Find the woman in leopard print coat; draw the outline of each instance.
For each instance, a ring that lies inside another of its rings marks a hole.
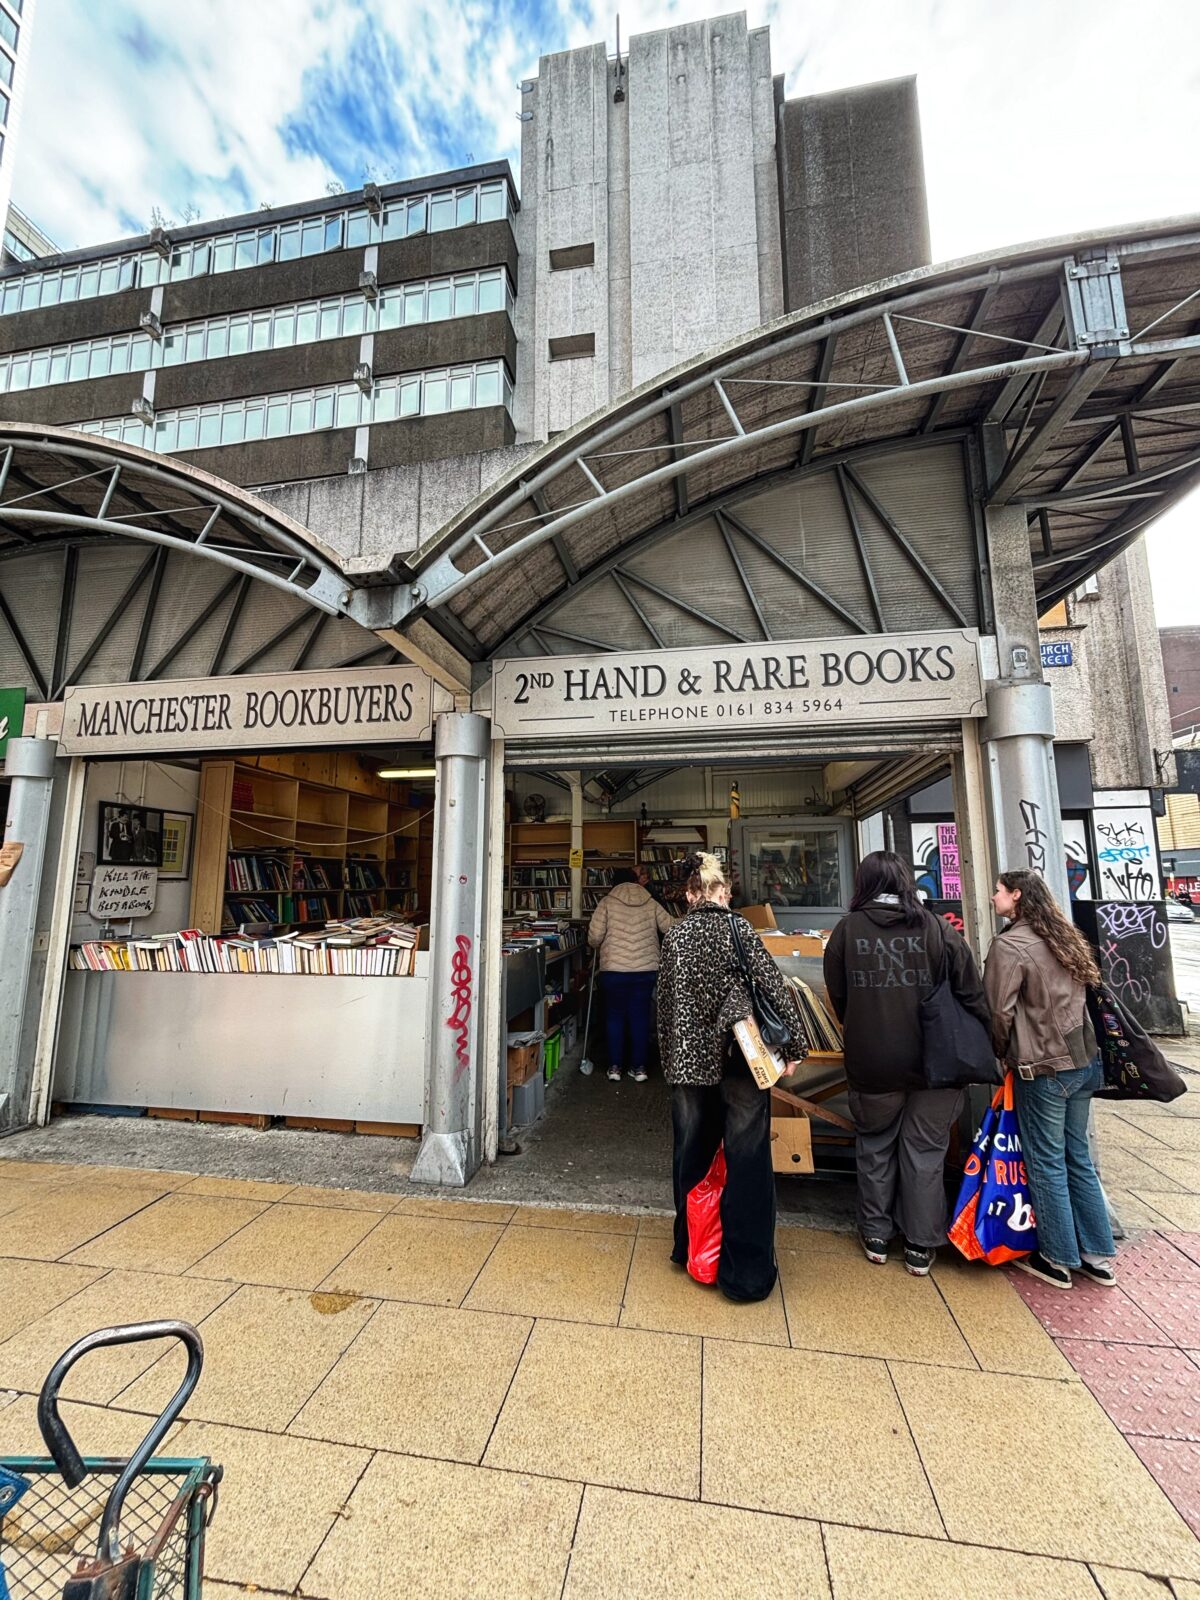
[[[737,962],[728,907],[730,886],[716,857],[699,853],[688,860],[688,915],[667,932],[662,945],[658,989],[659,1042],[665,1077],[672,1090],[673,1182],[676,1213],[672,1261],[685,1266],[688,1254],[687,1195],[706,1175],[719,1146],[724,1143],[727,1177],[721,1205],[722,1239],[717,1284],[728,1298],[741,1301],[762,1300],[772,1291],[776,1276],[774,1251],[775,1191],[770,1152],[770,1095],[757,1086],[731,1033],[734,1023],[752,1014],[751,1000]],[[793,1029],[788,1059],[798,1061],[807,1053],[807,1039],[790,989],[749,923],[738,918],[741,941],[752,974]]]

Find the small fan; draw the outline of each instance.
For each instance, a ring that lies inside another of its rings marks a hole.
[[[547,802],[544,795],[537,793],[531,793],[525,800],[523,809],[527,819],[532,822],[544,822]]]

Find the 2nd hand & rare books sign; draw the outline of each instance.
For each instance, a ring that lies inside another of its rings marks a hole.
[[[985,710],[977,635],[972,629],[915,634],[865,636],[715,648],[500,660],[494,664],[492,716],[497,734],[523,740],[574,735],[634,736],[658,729],[704,732],[744,729],[856,726],[899,717],[908,722],[930,722],[982,716]]]

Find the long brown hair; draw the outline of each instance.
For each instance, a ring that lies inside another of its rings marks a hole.
[[[1044,941],[1059,964],[1081,984],[1094,984],[1100,982],[1100,974],[1091,949],[1082,933],[1065,916],[1042,877],[1033,871],[1017,870],[999,874],[999,882],[1012,893],[1019,892],[1020,898],[1015,905],[1015,917],[1026,922]]]

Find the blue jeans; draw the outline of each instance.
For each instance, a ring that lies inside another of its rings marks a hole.
[[[653,991],[657,981],[657,971],[643,972],[604,972],[602,977],[606,1008],[607,1035],[610,1065],[620,1068],[645,1068],[648,1060],[652,1016],[651,1005]]]
[[[1078,1268],[1082,1254],[1103,1259],[1116,1253],[1103,1193],[1088,1147],[1088,1116],[1093,1093],[1104,1084],[1103,1071],[1098,1056],[1089,1066],[1027,1080],[1015,1075],[1015,1098],[1022,1148],[1035,1212],[1039,1251],[1049,1262],[1068,1268]]]

